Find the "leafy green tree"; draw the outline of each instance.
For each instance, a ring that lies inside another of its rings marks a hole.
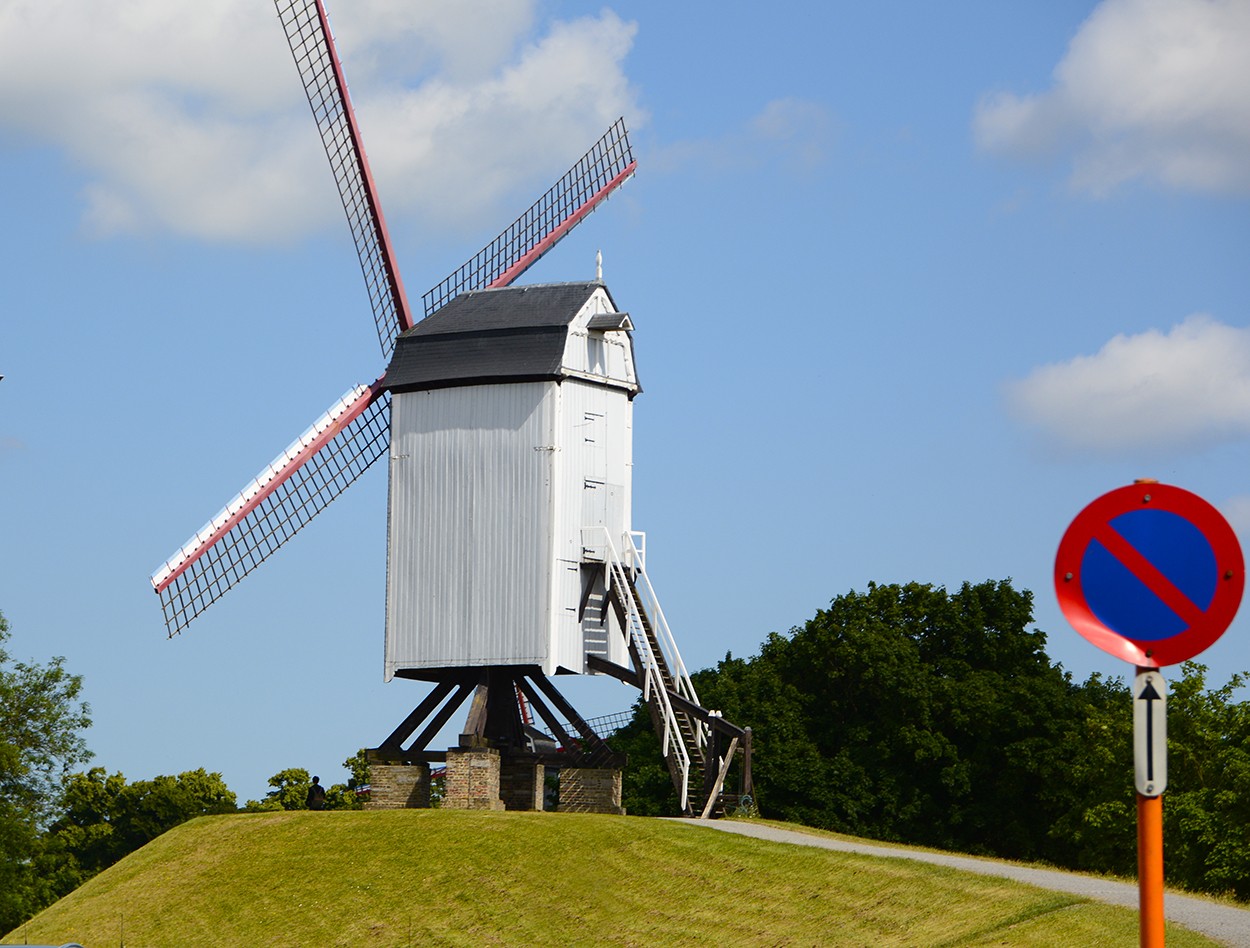
[[[89,706],[81,700],[82,678],[66,671],[63,658],[54,658],[46,665],[16,662],[4,647],[10,636],[8,622],[0,614],[0,932],[10,930],[44,904],[42,886],[32,864],[39,837],[50,822],[58,804],[61,778],[92,756],[80,732],[90,726]]]
[[[1250,681],[1245,673],[1235,674],[1219,689],[1206,688],[1207,667],[1192,661],[1182,666],[1182,678],[1171,683],[1168,701],[1168,788],[1164,795],[1165,871],[1170,881],[1198,890],[1230,894],[1244,901],[1250,898],[1250,701],[1235,701],[1235,693]]]
[[[236,799],[219,774],[197,770],[128,783],[121,773],[109,775],[102,767],[67,777],[64,786],[62,811],[42,841],[36,867],[55,898],[61,896],[170,829],[194,817],[236,812]]]
[[[1057,864],[1080,870],[1131,876],[1136,873],[1136,811],[1132,751],[1131,692],[1122,679],[1093,675],[1077,689],[1080,712],[1061,733],[1058,751],[1062,757],[1038,791],[1058,814],[1047,831],[1049,857]]]
[[[267,784],[272,788],[261,801],[249,800],[244,807],[248,812],[307,809],[307,797],[312,778],[307,770],[302,768],[287,768],[270,777]],[[352,775],[346,784],[336,784],[326,787],[325,810],[361,809],[363,805],[356,795],[356,788],[367,785],[369,778],[368,763],[363,748],[342,764]]]
[[[244,808],[250,812],[305,809],[308,790],[311,785],[311,777],[308,771],[302,768],[287,768],[275,774],[268,779],[268,784],[272,789],[268,791],[264,799],[259,801],[248,800]]]
[[[1045,829],[1075,802],[1065,794],[1042,794],[1049,773],[1061,760],[1063,735],[1081,730],[1080,689],[1044,654],[1045,634],[1032,628],[1032,595],[1003,581],[964,585],[955,593],[919,583],[879,586],[841,596],[788,637],[772,634],[751,662],[726,660],[700,690],[705,702],[722,708],[730,719],[753,728],[755,751],[754,779],[763,813],[865,836],[1028,858],[1048,857]]]
[[[351,775],[346,784],[334,784],[327,790],[326,809],[363,809],[363,802],[357,791],[370,785],[370,769],[365,748],[359,750],[342,763]]]

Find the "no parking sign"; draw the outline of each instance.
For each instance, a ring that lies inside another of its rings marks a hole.
[[[1060,608],[1079,634],[1104,651],[1145,668],[1184,662],[1200,653],[1221,636],[1237,613],[1245,583],[1245,568],[1241,549],[1232,528],[1215,508],[1197,495],[1178,487],[1156,483],[1139,483],[1105,493],[1080,512],[1064,534],[1055,561],[1055,582]]]

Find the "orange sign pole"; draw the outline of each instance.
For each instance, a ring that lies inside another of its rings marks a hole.
[[[1138,874],[1139,878],[1140,948],[1165,948],[1164,923],[1163,831],[1162,822],[1162,796],[1145,797],[1139,793],[1137,797],[1138,832]]]

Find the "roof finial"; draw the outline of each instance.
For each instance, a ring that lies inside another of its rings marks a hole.
[[[596,254],[596,281],[602,283],[603,276],[602,269],[602,253],[599,249]]]

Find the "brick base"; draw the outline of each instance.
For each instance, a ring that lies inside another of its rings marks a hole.
[[[503,760],[500,771],[500,796],[507,810],[540,811],[544,808],[544,797],[545,765],[532,760],[520,759],[516,760]]]
[[[431,800],[430,793],[430,766],[425,763],[413,763],[409,764],[388,762],[370,758],[370,795],[363,807],[368,810],[411,808],[429,808]]]
[[[504,810],[505,805],[500,795],[500,752],[492,748],[453,749],[447,751],[444,797],[441,806],[450,809],[481,810]]]
[[[567,768],[560,769],[559,810],[563,812],[600,813],[624,815],[625,811],[621,804],[622,782],[621,771],[613,769]]]

